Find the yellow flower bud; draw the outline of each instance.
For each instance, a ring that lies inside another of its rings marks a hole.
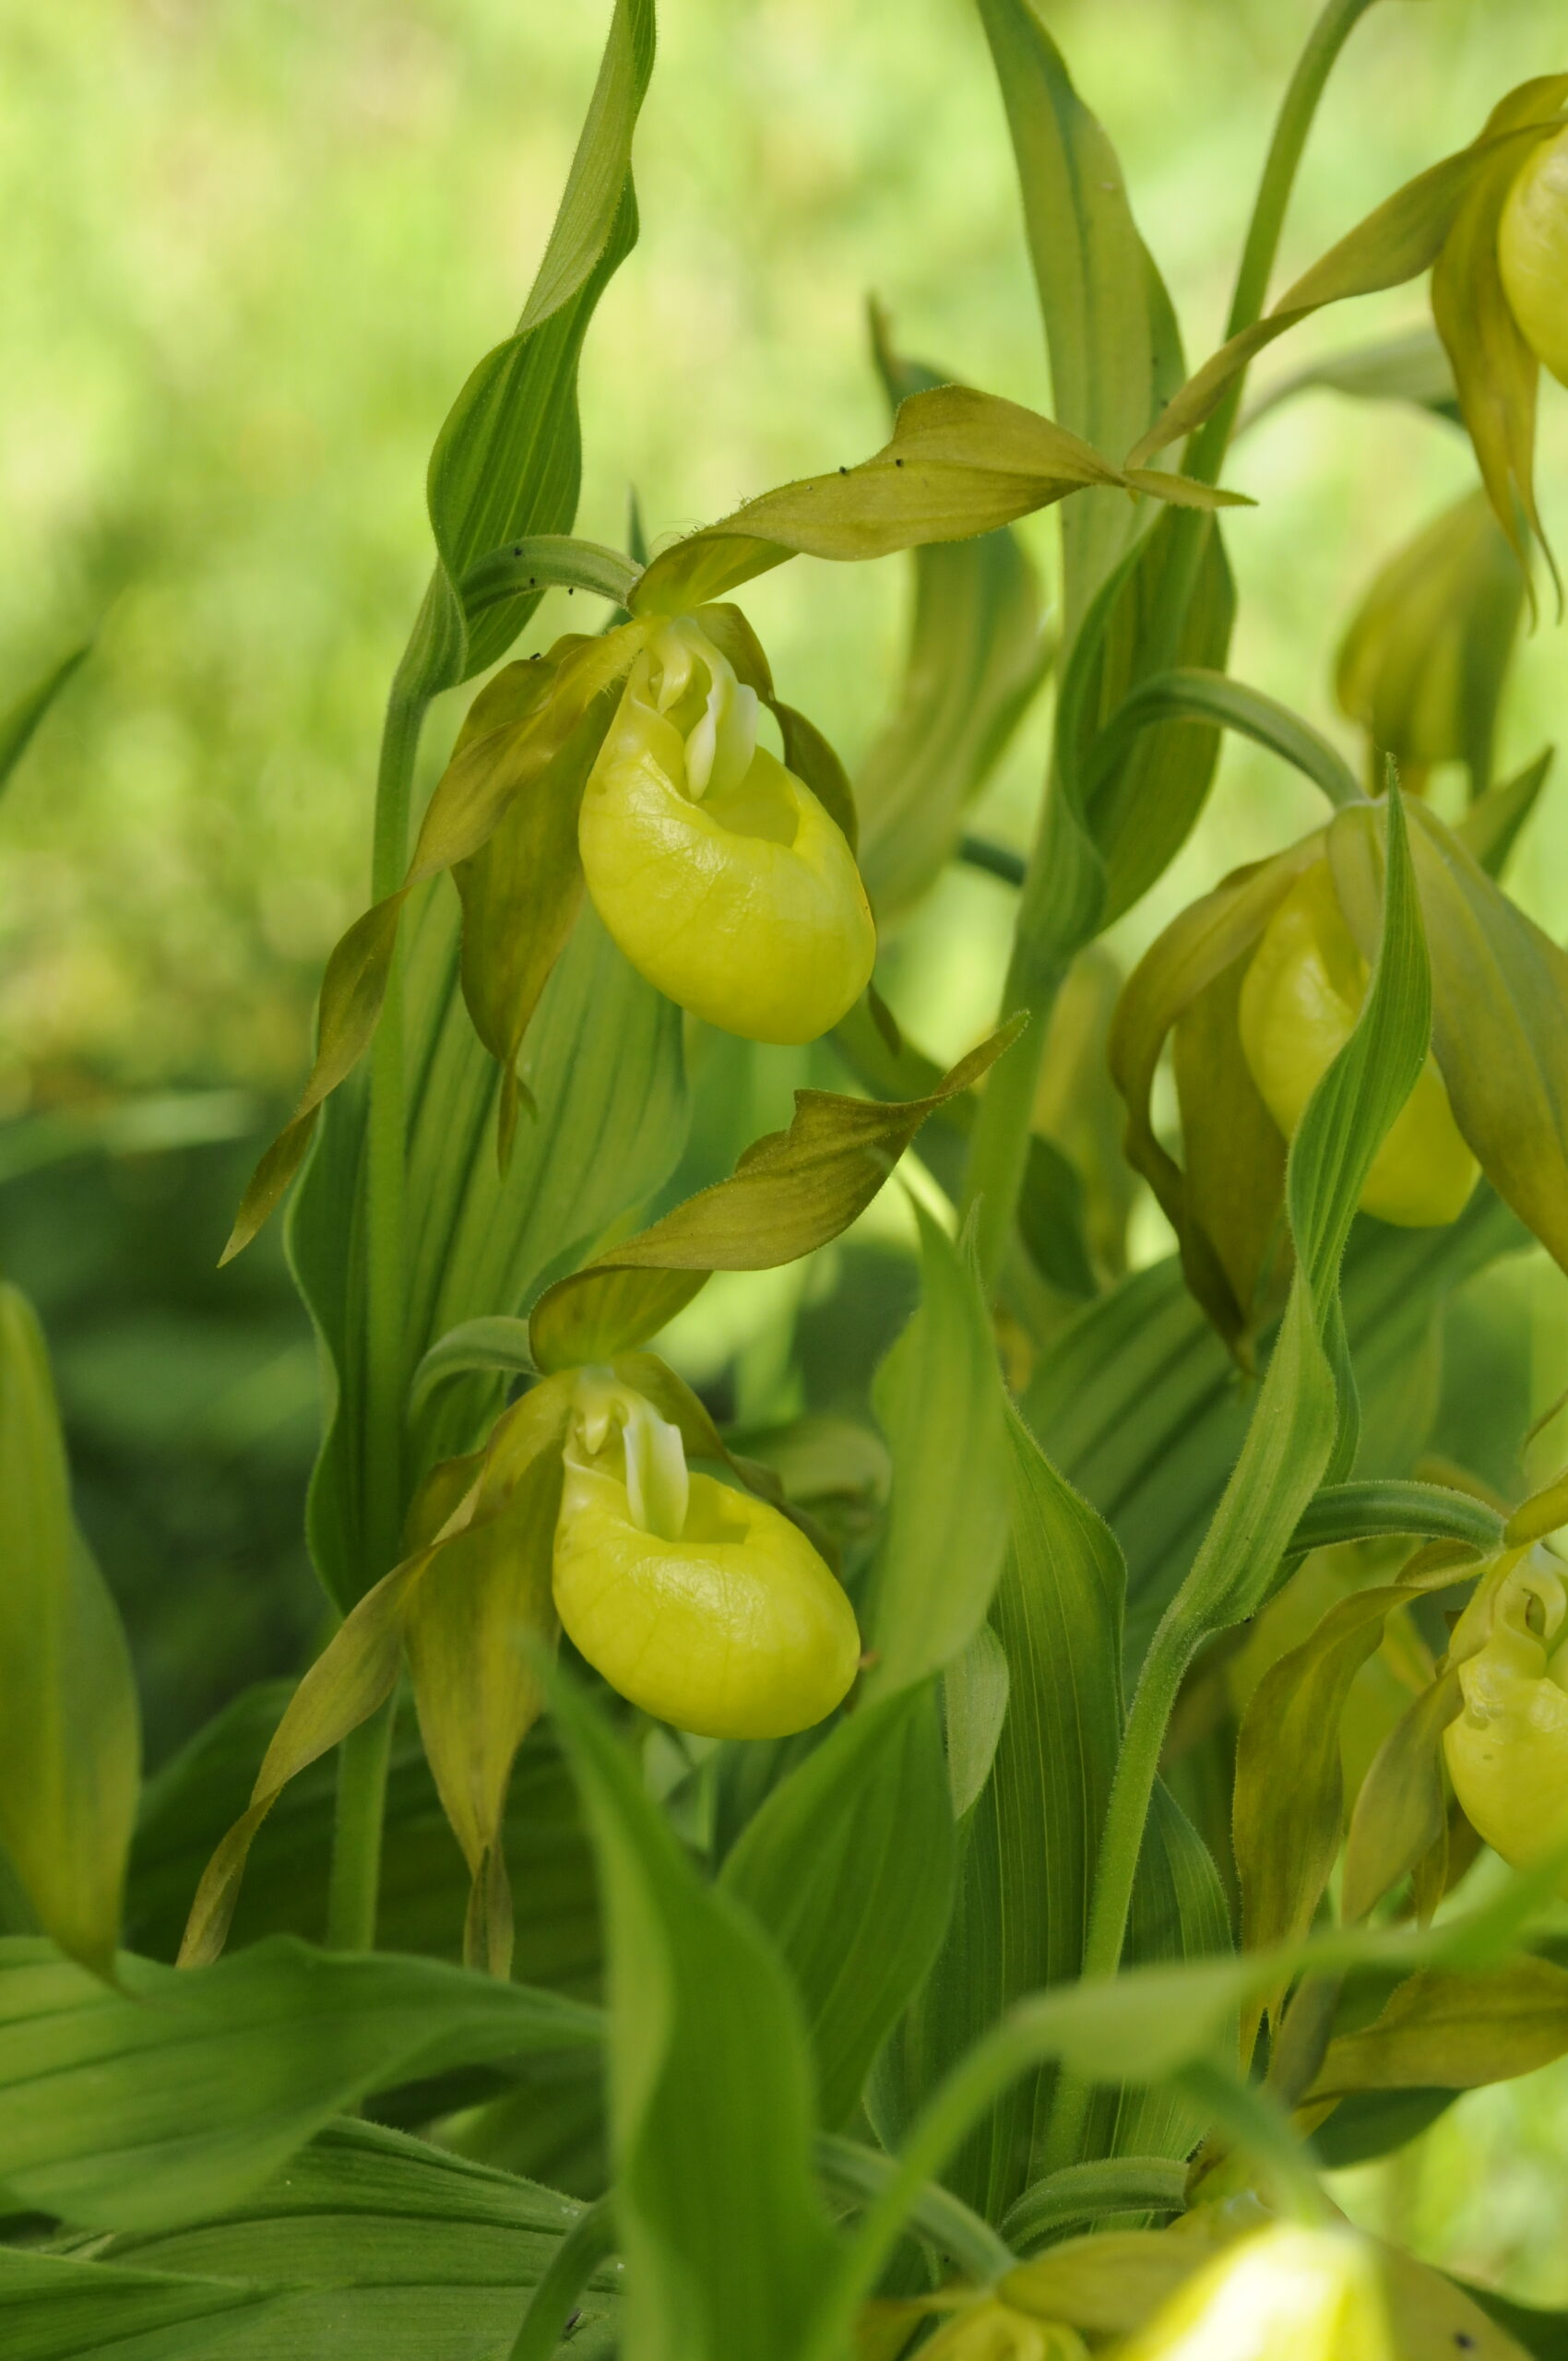
[[[1498,264],[1509,306],[1523,336],[1542,363],[1562,382],[1568,385],[1568,133],[1567,129],[1533,148],[1510,187],[1499,225]]]
[[[1326,860],[1310,867],[1287,894],[1264,933],[1241,985],[1239,1021],[1243,1054],[1259,1092],[1282,1133],[1292,1137],[1313,1091],[1354,1029],[1368,986],[1369,970],[1343,917]],[[1441,1073],[1431,1054],[1373,1160],[1360,1202],[1363,1210],[1389,1223],[1415,1227],[1450,1223],[1461,1213],[1477,1181],[1478,1164],[1455,1123]]]
[[[687,1468],[680,1434],[631,1389],[587,1371],[579,1382],[579,1407],[564,1454],[564,1485],[554,1546],[553,1595],[562,1624],[578,1651],[623,1696],[676,1727],[712,1738],[777,1738],[813,1726],[842,1701],[856,1673],[861,1638],[848,1597],[816,1551],[791,1523],[769,1504]]]
[[[954,2317],[921,2350],[928,2361],[1087,2361],[1087,2349],[1080,2336],[1070,2327],[1030,2318],[1001,2301],[987,2298]]]
[[[632,964],[672,1001],[727,1031],[766,1042],[801,1043],[817,1038],[846,1014],[870,980],[875,952],[874,924],[853,856],[841,831],[806,785],[756,742],[758,700],[691,617],[659,623],[636,662],[582,800],[578,843],[588,888],[605,926]]]
[[[1464,1708],[1443,1735],[1446,1759],[1456,1796],[1472,1826],[1503,1858],[1517,1867],[1531,1864],[1568,1836],[1568,1585],[1542,1554],[1534,1552],[1502,1563],[1454,1635]],[[1464,1654],[1474,1617],[1486,1634],[1474,1653]]]
[[[1395,2361],[1396,2350],[1387,2318],[1376,2250],[1356,2233],[1340,2227],[1309,2228],[1282,2223],[1241,2239],[1188,2279],[1136,2335],[1118,2350],[1118,2361]]]

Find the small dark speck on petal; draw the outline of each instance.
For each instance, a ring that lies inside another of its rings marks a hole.
[[[848,468],[844,466],[840,466],[838,471],[841,476],[846,476],[849,471]]]
[[[902,468],[904,461],[902,457],[896,457],[894,464],[898,468]]]
[[[520,545],[514,547],[512,554],[517,558],[520,558],[522,552]]]
[[[1477,2340],[1470,2332],[1462,2330],[1455,2331],[1454,2341],[1457,2348],[1464,2351],[1475,2350]]]

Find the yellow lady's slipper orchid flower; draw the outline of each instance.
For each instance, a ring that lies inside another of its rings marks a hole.
[[[817,1038],[846,1014],[870,980],[875,952],[874,924],[853,856],[842,832],[809,788],[756,742],[758,700],[693,618],[659,623],[637,659],[582,800],[578,844],[587,884],[601,919],[632,965],[677,1003],[727,1031],[770,1043],[802,1043]]]
[[[1328,861],[1309,868],[1288,893],[1262,936],[1241,988],[1239,1020],[1243,1055],[1270,1114],[1288,1139],[1294,1134],[1315,1085],[1352,1034],[1368,987],[1369,969],[1340,910]],[[1450,1223],[1461,1213],[1475,1185],[1479,1167],[1455,1124],[1444,1083],[1430,1051],[1424,1068],[1372,1162],[1360,1200],[1362,1209],[1390,1223],[1415,1227]]]
[[[1228,2248],[1182,2285],[1136,2335],[1118,2350],[1118,2361],[1396,2361],[1375,2249],[1353,2230],[1277,2224]]]
[[[1087,2349],[1081,2337],[1068,2326],[1033,2319],[999,2300],[986,2299],[953,2317],[921,2350],[932,2361],[1087,2361]]]
[[[1530,1865],[1568,1836],[1568,1584],[1539,1551],[1501,1561],[1491,1584],[1483,1585],[1453,1638],[1465,1706],[1444,1735],[1445,1756],[1456,1796],[1472,1826],[1501,1857],[1515,1866]],[[1486,1634],[1473,1653],[1465,1654],[1472,1627]]]
[[[681,1436],[643,1397],[613,1381],[585,1371],[564,1457],[564,1481],[553,1556],[553,1596],[562,1624],[579,1652],[623,1696],[676,1727],[712,1738],[777,1738],[813,1726],[842,1701],[857,1671],[861,1640],[849,1600],[799,1529],[769,1504],[687,1468]]]
[[[1499,224],[1498,262],[1509,307],[1520,330],[1535,355],[1558,380],[1568,386],[1568,132],[1567,128],[1533,148],[1510,187]]]

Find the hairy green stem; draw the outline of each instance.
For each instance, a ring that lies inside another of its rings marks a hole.
[[[583,2210],[565,2235],[533,2292],[511,2353],[510,2361],[551,2361],[579,2297],[598,2268],[613,2251],[616,2235],[612,2198],[605,2196]]]
[[[362,1952],[374,1948],[386,1777],[396,1700],[390,1697],[375,1714],[343,1740],[339,1750],[335,1821],[327,1900],[327,1945],[331,1950]]]
[[[410,1368],[405,1313],[407,1281],[406,1094],[401,945],[395,947],[371,1059],[365,1206],[364,1586],[388,1571],[398,1555],[403,1508],[403,1430]],[[328,1941],[335,1949],[374,1948],[387,1763],[393,1707],[391,1702],[340,1749],[328,1908]],[[397,890],[407,866],[411,790],[421,730],[428,700],[406,693],[400,674],[389,699],[378,770],[372,863],[372,898],[377,902]]]

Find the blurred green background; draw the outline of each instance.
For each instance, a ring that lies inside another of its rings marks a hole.
[[[212,1267],[256,1138],[301,1078],[320,961],[363,896],[378,707],[429,565],[422,478],[433,434],[475,359],[508,331],[548,231],[602,38],[605,6],[470,0],[86,0],[47,10],[0,0],[0,508],[12,557],[0,575],[0,695],[91,632],[96,652],[46,726],[0,812],[0,1260],[37,1297],[51,1332],[86,1525],[132,1622],[156,1760],[244,1681],[292,1667],[313,1643],[321,1610],[298,1534],[315,1417],[314,1354],[272,1235],[221,1277]],[[775,481],[867,453],[885,426],[863,331],[866,293],[883,298],[903,349],[998,392],[1047,407],[1050,390],[1001,111],[970,0],[665,0],[659,64],[636,144],[643,242],[602,303],[584,362],[585,533],[618,541],[633,483],[654,537],[691,527]],[[1115,143],[1195,362],[1218,338],[1238,241],[1279,92],[1313,12],[1306,0],[1060,0],[1046,15]],[[1242,602],[1233,665],[1359,753],[1328,693],[1333,649],[1356,597],[1386,554],[1473,478],[1467,445],[1436,419],[1317,393],[1278,409],[1236,447],[1229,479],[1260,502],[1227,527]],[[1512,82],[1563,65],[1562,10],[1548,0],[1385,0],[1355,36],[1315,132],[1285,239],[1281,283],[1398,182],[1467,137]],[[1568,2301],[1561,2219],[1568,2077],[1557,2071],[1467,2102],[1393,2165],[1356,2180],[1356,2200],[1426,2250],[1538,2298]],[[909,595],[906,569],[801,564],[747,593],[784,694],[816,717],[853,766],[887,715]],[[1007,889],[956,869],[907,931],[891,977],[901,1015],[924,1048],[956,1054],[988,1021],[1006,953]],[[1116,931],[1123,958],[1224,869],[1287,841],[1320,817],[1305,786],[1232,739],[1205,820],[1162,886]],[[794,1279],[711,1294],[693,1364],[741,1355],[733,1395],[743,1413],[779,1399]],[[1520,651],[1503,719],[1503,771],[1559,732],[1563,643],[1550,616]],[[1265,361],[1263,387],[1319,354],[1421,321],[1424,295],[1413,288],[1323,316]],[[1512,876],[1520,899],[1559,936],[1568,926],[1568,787],[1532,821]],[[1050,722],[1044,705],[1019,733],[980,810],[991,835],[1027,846]],[[1541,506],[1568,543],[1568,397],[1549,385],[1542,406]],[[1511,1286],[1537,1331],[1540,1399],[1561,1353],[1564,1292],[1537,1266]],[[754,1075],[760,1128],[793,1078],[787,1060]],[[1049,582],[1055,528],[1048,516],[1023,529]],[[426,751],[434,767],[458,716],[438,711]],[[1148,1210],[1134,1225],[1139,1253],[1161,1251]]]

